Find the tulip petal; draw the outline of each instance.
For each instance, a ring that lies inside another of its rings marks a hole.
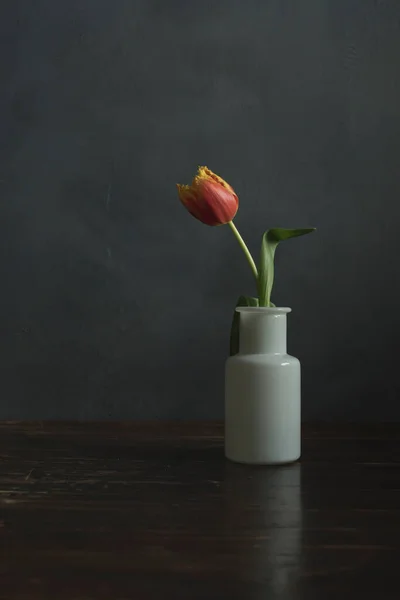
[[[208,167],[204,166],[198,166],[198,172],[193,181],[193,185],[200,182],[200,180],[210,180],[215,182],[221,185],[227,189],[234,193],[233,188],[222,178],[216,174],[211,171]]]
[[[194,183],[193,188],[195,189],[198,200],[201,204],[204,211],[213,215],[215,224],[225,224],[232,220],[236,214],[239,202],[236,194],[211,179],[199,179]]]

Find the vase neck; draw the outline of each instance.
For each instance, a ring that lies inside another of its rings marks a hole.
[[[282,312],[278,313],[272,313],[251,311],[251,312],[240,311],[240,354],[286,354],[287,348],[286,338],[287,326],[287,322],[286,313]]]

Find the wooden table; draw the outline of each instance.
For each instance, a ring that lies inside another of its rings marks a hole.
[[[248,467],[230,463],[223,458],[223,426],[215,423],[85,423],[14,423],[0,423],[0,598],[10,600],[168,599],[319,600],[335,599],[370,600],[400,599],[400,426],[309,426],[304,429],[302,462],[284,467]]]

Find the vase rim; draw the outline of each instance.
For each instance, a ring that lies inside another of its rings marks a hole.
[[[250,313],[262,315],[284,315],[290,313],[292,309],[288,307],[266,307],[244,306],[236,306],[236,311],[240,313]]]

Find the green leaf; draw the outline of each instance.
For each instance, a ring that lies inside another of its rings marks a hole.
[[[239,335],[240,319],[240,315],[235,309],[233,317],[231,329],[230,340],[230,356],[237,354],[239,350]],[[240,296],[237,302],[236,307],[241,306],[259,306],[258,298],[242,296]]]
[[[259,306],[271,306],[271,294],[274,278],[274,258],[276,248],[279,242],[295,237],[301,236],[315,231],[315,228],[292,229],[274,228],[265,232],[262,239],[261,253],[259,269],[258,288],[259,302]]]

